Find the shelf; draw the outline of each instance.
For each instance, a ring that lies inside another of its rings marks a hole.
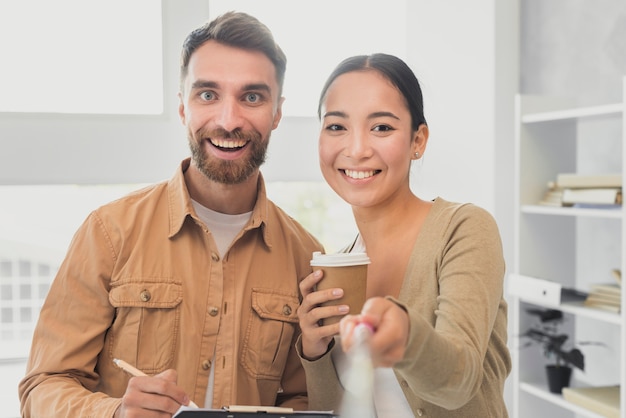
[[[533,214],[566,216],[589,217],[623,219],[623,207],[597,208],[585,208],[563,207],[557,207],[538,205],[524,205],[520,208],[522,213]]]
[[[574,108],[555,111],[532,113],[524,115],[521,118],[522,123],[531,123],[555,121],[560,120],[581,118],[603,116],[621,115],[624,111],[624,104],[620,103],[613,104],[603,105],[598,106]]]
[[[582,302],[565,302],[557,305],[551,304],[541,304],[532,300],[527,300],[521,297],[520,296],[520,301],[537,306],[553,309],[561,310],[562,312],[597,320],[617,325],[621,325],[622,323],[621,314],[616,313],[599,309],[592,308],[584,306]]]
[[[515,243],[513,265],[508,277],[508,293],[512,298],[511,320],[515,333],[522,333],[533,319],[526,310],[530,308],[553,309],[563,312],[569,321],[566,332],[580,339],[597,341],[610,346],[614,349],[599,357],[590,354],[588,365],[594,376],[607,376],[623,385],[626,380],[626,314],[585,306],[584,295],[574,295],[562,289],[588,290],[612,269],[626,270],[626,208],[622,205],[596,205],[550,206],[539,204],[548,183],[555,180],[559,173],[620,173],[623,181],[626,164],[626,102],[584,107],[576,105],[576,99],[534,95],[517,95],[515,102],[515,196],[514,233]],[[547,409],[554,418],[573,417],[600,418],[599,414],[580,407],[549,391],[545,371],[539,369],[540,359],[534,356],[541,353],[521,354],[519,347],[512,347],[514,400],[510,418],[525,418]],[[621,294],[620,303],[626,307],[626,294]],[[623,96],[626,100],[626,76],[623,81]],[[622,407],[619,417],[626,418],[626,407]],[[626,404],[623,390],[620,394],[621,405]],[[537,399],[545,400],[544,404],[533,405]]]
[[[520,390],[535,396],[546,401],[557,405],[587,418],[603,418],[603,416],[595,413],[579,406],[575,405],[564,399],[562,395],[556,394],[549,392],[546,385],[533,384],[524,382],[520,382]]]

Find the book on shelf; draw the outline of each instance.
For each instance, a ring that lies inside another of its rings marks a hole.
[[[617,313],[621,313],[621,305],[617,305],[610,303],[603,302],[599,302],[592,300],[585,300],[583,303],[585,307],[591,308]]]
[[[566,173],[558,173],[556,180],[556,186],[560,188],[622,188],[622,177],[621,173],[601,174],[588,174]]]
[[[589,293],[584,302],[584,306],[606,310],[618,313],[621,312],[621,273],[619,269],[615,269],[611,271],[616,282],[608,283],[596,283],[591,285]]]
[[[598,283],[590,285],[591,293],[598,294],[600,295],[615,296],[619,299],[621,294],[621,285],[617,283]]]
[[[611,297],[606,297],[590,293],[582,304],[590,308],[602,309],[602,310],[611,312],[620,313],[622,309],[622,303],[618,300],[609,298]]]
[[[577,204],[616,205],[622,204],[622,188],[564,188],[562,191],[562,202],[565,206]]]
[[[560,207],[564,205],[562,200],[563,194],[563,189],[557,188],[554,182],[549,182],[548,187],[538,205],[549,206],[555,206]]]
[[[548,181],[547,188],[538,204],[548,206],[585,207],[603,208],[614,207],[620,207],[623,200],[621,174],[601,175],[581,175],[566,173],[562,173],[557,175],[556,181]]]
[[[563,388],[562,393],[564,399],[572,403],[608,418],[619,418],[620,414],[620,385],[614,385],[612,386],[582,387],[578,388],[570,387]]]
[[[587,209],[591,209],[612,210],[619,210],[623,207],[622,206],[621,204],[599,204],[579,203],[575,203],[577,204],[569,205],[564,205],[566,206],[574,208]]]
[[[592,291],[584,300],[597,303],[603,303],[610,304],[618,306],[621,304],[621,296],[617,295],[606,294],[600,293],[595,293]]]

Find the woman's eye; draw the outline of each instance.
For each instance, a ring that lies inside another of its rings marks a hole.
[[[382,132],[386,132],[394,130],[393,129],[391,126],[387,125],[378,125],[373,128],[374,131]]]
[[[338,124],[328,124],[325,129],[331,131],[339,131],[344,130],[343,126],[342,126]]]
[[[215,96],[215,95],[213,92],[209,91],[205,91],[200,94],[200,98],[203,100],[208,101],[214,100]]]

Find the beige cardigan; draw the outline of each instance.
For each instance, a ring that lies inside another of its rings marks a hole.
[[[405,358],[394,366],[394,373],[416,417],[503,418],[508,416],[503,397],[504,382],[511,370],[511,362],[507,345],[507,304],[503,297],[503,282],[505,267],[498,228],[492,216],[486,211],[474,205],[452,203],[437,197],[415,243],[397,303],[406,309],[410,316],[410,334]],[[302,360],[307,376],[310,410],[338,410],[343,391],[332,362],[331,351],[341,347],[337,342],[322,358],[315,361]],[[301,344],[299,340],[298,349],[301,355]]]

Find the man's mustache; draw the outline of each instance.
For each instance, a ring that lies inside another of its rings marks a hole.
[[[212,130],[201,129],[197,131],[197,137],[205,139],[211,138],[232,139],[243,140],[248,141],[252,141],[260,139],[260,134],[254,131],[245,131],[239,128],[232,131],[228,131],[222,128],[210,129]]]

